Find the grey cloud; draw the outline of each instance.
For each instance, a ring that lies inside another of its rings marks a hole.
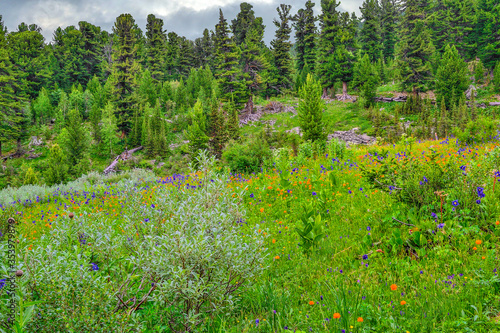
[[[145,29],[147,15],[151,13],[164,20],[166,31],[174,31],[178,34],[193,40],[201,36],[204,29],[214,30],[219,16],[219,7],[211,1],[212,6],[198,11],[179,6],[179,2],[159,0],[147,1],[121,0],[112,0],[104,2],[97,0],[16,0],[3,2],[0,12],[6,25],[10,31],[16,30],[17,26],[22,22],[38,24],[42,28],[42,32],[47,42],[51,41],[54,30],[59,26],[64,27],[71,25],[77,25],[79,21],[87,21],[111,32],[116,17],[123,13],[131,13],[141,29]],[[247,1],[254,6],[255,15],[262,17],[266,26],[264,39],[268,45],[274,37],[275,27],[272,20],[277,17],[276,7],[281,3],[292,4],[291,14],[295,14],[299,8],[303,8],[306,0],[272,0],[272,3]],[[240,1],[236,0],[219,0],[225,17],[229,23],[238,14]],[[340,10],[355,11],[358,16],[362,0],[350,0],[340,4]],[[320,14],[320,0],[316,0],[315,13]],[[184,0],[185,4],[193,4],[195,0]]]

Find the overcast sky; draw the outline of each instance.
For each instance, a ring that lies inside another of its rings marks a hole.
[[[86,21],[111,32],[116,17],[123,13],[131,13],[141,30],[145,31],[146,19],[148,14],[154,14],[164,20],[164,27],[168,32],[173,31],[192,40],[201,36],[204,29],[215,30],[215,25],[218,21],[218,11],[221,7],[228,23],[235,18],[239,10],[239,4],[244,1],[233,0],[83,0],[0,0],[0,14],[9,31],[16,30],[21,21],[30,24],[34,23],[40,26],[47,42],[51,42],[54,30],[59,26],[63,28],[72,25],[77,27],[79,21]],[[291,13],[295,14],[299,8],[303,8],[306,0],[254,0],[249,2],[254,6],[255,15],[263,18],[266,28],[264,37],[267,44],[274,38],[275,27],[272,22],[277,16],[276,8],[281,2],[292,5]],[[359,17],[359,8],[363,0],[344,0],[339,7],[341,11],[355,11]],[[316,0],[315,11],[318,15],[320,8],[320,0]]]

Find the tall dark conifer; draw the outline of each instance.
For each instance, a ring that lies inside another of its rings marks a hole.
[[[166,40],[166,35],[163,29],[163,20],[154,16],[153,13],[147,16],[146,34],[147,42],[146,65],[150,72],[152,78],[156,81],[164,81],[165,54]]]
[[[380,9],[376,0],[365,0],[360,8],[362,15],[361,19],[363,24],[360,32],[359,41],[360,41],[362,54],[368,54],[371,62],[376,62],[380,58],[382,49],[383,48],[380,24],[379,20],[380,16]]]
[[[291,86],[291,59],[290,54],[291,42],[289,41],[291,32],[290,22],[291,18],[290,13],[291,5],[281,4],[277,9],[279,20],[274,20],[273,22],[277,28],[275,35],[275,39],[270,42],[273,48],[274,62],[276,69],[276,76],[277,80],[276,87],[277,91],[282,92],[283,89],[289,89]]]

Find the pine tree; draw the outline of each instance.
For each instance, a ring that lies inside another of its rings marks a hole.
[[[376,66],[370,62],[369,54],[365,53],[365,54],[359,63],[355,65],[354,74],[353,85],[359,89],[360,95],[363,99],[364,107],[367,108],[373,105],[376,94],[377,87],[380,80],[378,72]]]
[[[494,69],[493,76],[494,88],[495,86],[496,91],[500,93],[500,61],[498,61]]]
[[[491,70],[500,59],[500,7],[497,0],[477,0],[477,22],[475,25],[475,38],[477,41],[477,45],[478,55],[487,69]]]
[[[48,122],[52,119],[53,115],[52,107],[48,93],[46,89],[42,88],[37,98],[33,103],[32,111],[32,115],[36,123],[40,124],[44,124]]]
[[[214,94],[212,94],[211,103],[211,110],[209,124],[210,122],[210,148],[213,154],[218,158],[222,157],[222,152],[224,148],[228,138],[227,131],[227,127],[223,111],[221,107],[220,108],[220,103],[217,99]]]
[[[484,74],[485,70],[482,61],[479,59],[478,58],[474,64],[474,79],[476,84],[483,84],[484,82]]]
[[[56,184],[60,184],[65,182],[67,178],[68,166],[66,165],[63,152],[59,145],[57,143],[52,145],[48,159],[46,173],[45,171],[44,178],[45,182],[50,186]]]
[[[134,115],[132,124],[132,128],[130,133],[129,140],[130,145],[134,146],[135,147],[140,146],[142,143],[142,128],[143,120],[141,116],[141,112],[142,108],[140,107],[136,107],[134,111]]]
[[[83,81],[86,82],[95,76],[101,76],[102,73],[101,68],[101,60],[104,55],[103,52],[105,42],[108,37],[108,33],[104,31],[101,31],[101,28],[84,21],[78,23],[83,42],[82,62],[85,69],[83,76]]]
[[[64,143],[64,148],[67,164],[69,167],[69,172],[74,176],[79,176],[88,169],[87,155],[90,141],[89,140],[89,133],[83,124],[83,120],[80,113],[75,109],[71,109],[68,114],[67,126],[65,128],[67,132],[67,137]]]
[[[225,104],[226,113],[228,116],[227,126],[228,138],[236,141],[240,139],[239,121],[238,112],[235,107],[233,102],[232,101]]]
[[[154,16],[153,14],[149,14],[147,18],[146,32],[147,42],[147,51],[146,66],[150,72],[154,81],[162,81],[164,80],[165,54],[166,41],[167,37],[163,28],[163,20]]]
[[[136,42],[136,38],[134,28],[135,21],[130,14],[121,14],[116,20],[113,29],[118,39],[118,48],[113,65],[114,85],[114,93],[118,122],[118,127],[123,134],[128,134],[131,127],[131,119],[133,115],[133,110],[134,102],[132,97],[132,93],[136,84],[134,77],[139,69],[139,65],[136,60],[137,53]]]
[[[381,22],[381,33],[383,48],[382,52],[385,60],[387,61],[394,57],[394,51],[397,38],[398,10],[393,0],[380,0],[381,12],[380,18]]]
[[[376,62],[381,57],[383,44],[382,43],[381,31],[379,19],[379,15],[380,9],[376,0],[365,0],[360,8],[362,15],[361,19],[363,23],[360,33],[359,42],[360,40],[362,54],[368,54],[371,62]]]
[[[22,122],[22,106],[25,99],[19,75],[10,60],[7,49],[0,47],[0,157],[2,154],[2,143],[5,142],[16,139],[19,135],[20,131],[20,122]],[[2,26],[2,21],[0,16],[0,29]],[[0,34],[0,45],[2,42],[2,37]]]
[[[321,80],[324,95],[326,96],[327,89],[331,88],[336,81],[341,81],[343,84],[343,99],[350,98],[347,94],[347,83],[352,80],[353,66],[355,59],[355,53],[356,49],[355,42],[356,21],[355,16],[351,19],[348,13],[340,13],[337,9],[339,3],[335,0],[321,0],[322,13],[319,18],[321,31],[319,41],[318,61],[316,71]]]
[[[277,82],[275,87],[278,92],[283,92],[284,89],[291,89],[291,60],[290,53],[291,43],[289,40],[291,31],[290,22],[291,18],[290,13],[291,5],[281,4],[277,9],[279,20],[274,19],[273,22],[277,28],[275,35],[275,39],[270,42],[273,48],[274,62],[276,69],[276,76]]]
[[[305,37],[306,31],[305,33],[306,18],[304,9],[300,8],[297,13],[292,19],[293,22],[292,25],[295,30],[295,42],[294,46],[296,53],[296,60],[295,64],[298,71],[301,72],[304,67],[305,63],[304,57],[305,55]]]
[[[322,115],[324,107],[324,102],[321,97],[322,93],[321,85],[310,74],[307,76],[306,83],[301,88],[299,93],[300,99],[298,109],[299,122],[301,130],[303,133],[303,139],[306,141],[310,140],[314,142],[317,141],[322,141],[326,139],[326,136],[323,130],[323,126]]]
[[[145,122],[147,123],[146,136],[146,148],[148,155],[153,156],[158,156],[163,157],[167,155],[168,149],[166,138],[165,125],[165,121],[161,113],[160,105],[158,99],[154,108],[150,108],[148,103],[146,103]]]
[[[402,80],[401,84],[404,91],[411,91],[416,95],[425,88],[432,78],[431,73],[430,58],[434,51],[429,29],[426,27],[425,14],[423,11],[420,0],[406,0],[406,8],[401,25],[400,36],[400,40],[397,46],[396,57],[398,58],[399,68]]]
[[[107,152],[106,156],[111,157],[116,151],[116,147],[119,141],[117,134],[118,130],[116,117],[114,115],[114,107],[112,103],[108,102],[102,113],[101,126],[101,131],[104,147],[104,151]]]
[[[186,138],[189,140],[189,149],[190,155],[193,159],[197,156],[199,151],[202,150],[208,149],[208,144],[209,138],[206,134],[207,131],[206,126],[206,118],[204,113],[202,100],[198,99],[194,106],[191,114],[190,115],[191,121],[191,125],[189,125],[185,133]]]
[[[435,90],[438,100],[443,100],[448,109],[452,107],[459,99],[468,88],[467,65],[460,56],[455,46],[450,46],[448,44],[442,57],[441,62],[436,77],[436,88]]]
[[[248,32],[254,27],[263,32],[264,28],[261,17],[257,22],[255,15],[252,5],[243,1],[240,5],[240,11],[235,19],[231,21],[231,28],[236,46],[240,46],[244,42],[247,37]]]
[[[447,122],[448,122],[446,109],[446,105],[444,97],[441,99],[440,112],[439,132],[439,137],[444,139],[447,135]]]
[[[194,51],[197,67],[204,67],[208,65],[211,68],[213,68],[213,61],[214,49],[213,42],[209,30],[205,28],[203,32],[203,37],[195,39],[195,49]]]
[[[178,65],[178,72],[183,78],[187,78],[195,60],[195,46],[193,42],[185,37],[182,37],[178,40],[180,41],[179,48],[179,55],[177,63]]]
[[[245,88],[245,84],[241,79],[242,75],[241,71],[238,67],[238,61],[240,54],[239,49],[229,36],[229,30],[226,19],[225,19],[221,9],[219,12],[219,22],[216,26],[216,31],[214,44],[216,53],[217,60],[216,71],[215,75],[219,84],[221,100],[224,101],[228,101],[234,98],[235,103],[239,106],[246,102],[248,97],[248,93]]]

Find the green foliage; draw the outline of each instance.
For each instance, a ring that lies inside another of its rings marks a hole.
[[[23,185],[36,185],[39,181],[37,175],[33,169],[32,167],[28,167],[28,168],[24,177]]]
[[[69,167],[69,173],[74,176],[79,176],[89,169],[88,156],[88,151],[90,143],[90,134],[87,128],[83,124],[82,118],[79,112],[75,109],[71,109],[68,114],[67,126],[65,127],[65,131],[60,133],[60,141],[66,158],[66,162]]]
[[[320,83],[313,78],[310,73],[307,77],[306,83],[302,86],[299,92],[300,98],[298,109],[298,114],[301,131],[303,132],[303,139],[306,141],[310,140],[314,142],[318,140],[325,140],[326,136],[324,132],[322,118],[325,105],[321,97],[322,92]]]
[[[253,137],[244,143],[240,143],[233,141],[229,142],[222,155],[223,160],[227,163],[232,172],[238,172],[245,173],[258,172],[265,161],[271,158],[271,152],[267,143],[260,138]]]
[[[320,242],[325,234],[323,230],[323,226],[321,216],[321,214],[315,214],[315,209],[310,205],[308,206],[304,206],[302,210],[303,212],[300,218],[300,222],[301,220],[303,229],[295,228],[296,233],[301,237],[302,243],[298,243],[306,254],[310,254],[311,250],[317,248]]]
[[[447,45],[444,53],[441,59],[440,65],[436,75],[436,92],[437,100],[441,101],[443,98],[446,107],[449,108],[458,101],[467,89],[469,85],[469,81],[467,75],[467,64],[463,61],[455,47]]]
[[[290,40],[291,28],[290,24],[291,18],[290,13],[291,5],[282,4],[276,8],[280,20],[274,19],[273,22],[277,29],[275,33],[275,38],[270,42],[273,48],[274,64],[276,71],[275,77],[276,81],[275,89],[279,92],[283,93],[285,89],[290,89],[292,85],[291,78],[291,72],[292,70],[290,53],[291,44]]]
[[[206,117],[203,112],[203,106],[201,100],[198,99],[190,115],[191,121],[191,125],[189,125],[185,134],[186,137],[189,141],[189,145],[190,155],[194,161],[200,150],[204,150],[208,149],[208,144],[209,138],[206,133],[207,133],[207,122]]]
[[[380,9],[381,13],[380,16],[381,34],[383,46],[382,52],[385,60],[388,61],[392,59],[394,55],[394,51],[397,40],[397,30],[398,16],[399,16],[397,8],[395,4],[392,0],[380,0]]]
[[[147,60],[146,58],[147,67],[151,73],[151,77],[156,81],[163,81],[164,75],[163,69],[165,64],[165,49],[167,37],[163,28],[163,20],[154,16],[153,14],[149,14],[147,18],[146,32],[147,42]]]
[[[424,90],[426,86],[432,78],[431,73],[430,58],[434,51],[434,47],[428,27],[426,25],[424,10],[420,4],[420,0],[407,0],[405,12],[402,20],[400,33],[401,38],[397,45],[396,56],[401,77],[401,86],[403,90],[417,93]]]
[[[497,132],[498,121],[496,120],[489,119],[485,117],[479,117],[478,119],[469,121],[467,122],[465,127],[463,130],[456,127],[453,129],[453,133],[462,144],[471,144],[475,142],[479,142],[481,140],[486,140],[490,138],[495,136]]]
[[[363,57],[360,62],[355,65],[354,73],[353,86],[358,88],[360,92],[360,95],[363,99],[363,104],[366,109],[371,106],[375,103],[374,100],[380,79],[379,72],[374,64],[370,62],[369,54],[368,56],[367,52]]]
[[[494,76],[493,80],[496,91],[500,93],[500,61],[498,61],[494,69],[493,76]]]
[[[363,25],[359,34],[359,41],[361,45],[361,50],[362,54],[368,54],[370,62],[377,62],[381,56],[383,46],[382,42],[381,29],[379,20],[380,10],[377,0],[365,0],[360,8],[362,15],[361,19],[363,23]]]
[[[116,117],[114,116],[115,110],[114,105],[109,101],[102,113],[101,126],[100,132],[101,132],[104,147],[104,151],[106,152],[105,156],[112,157],[116,153],[117,149],[117,145],[120,140],[117,135],[118,129]]]
[[[51,148],[47,163],[47,168],[44,174],[44,180],[46,184],[50,186],[52,185],[64,183],[67,179],[68,166],[66,164],[65,158],[62,150],[58,144],[54,144]]]

